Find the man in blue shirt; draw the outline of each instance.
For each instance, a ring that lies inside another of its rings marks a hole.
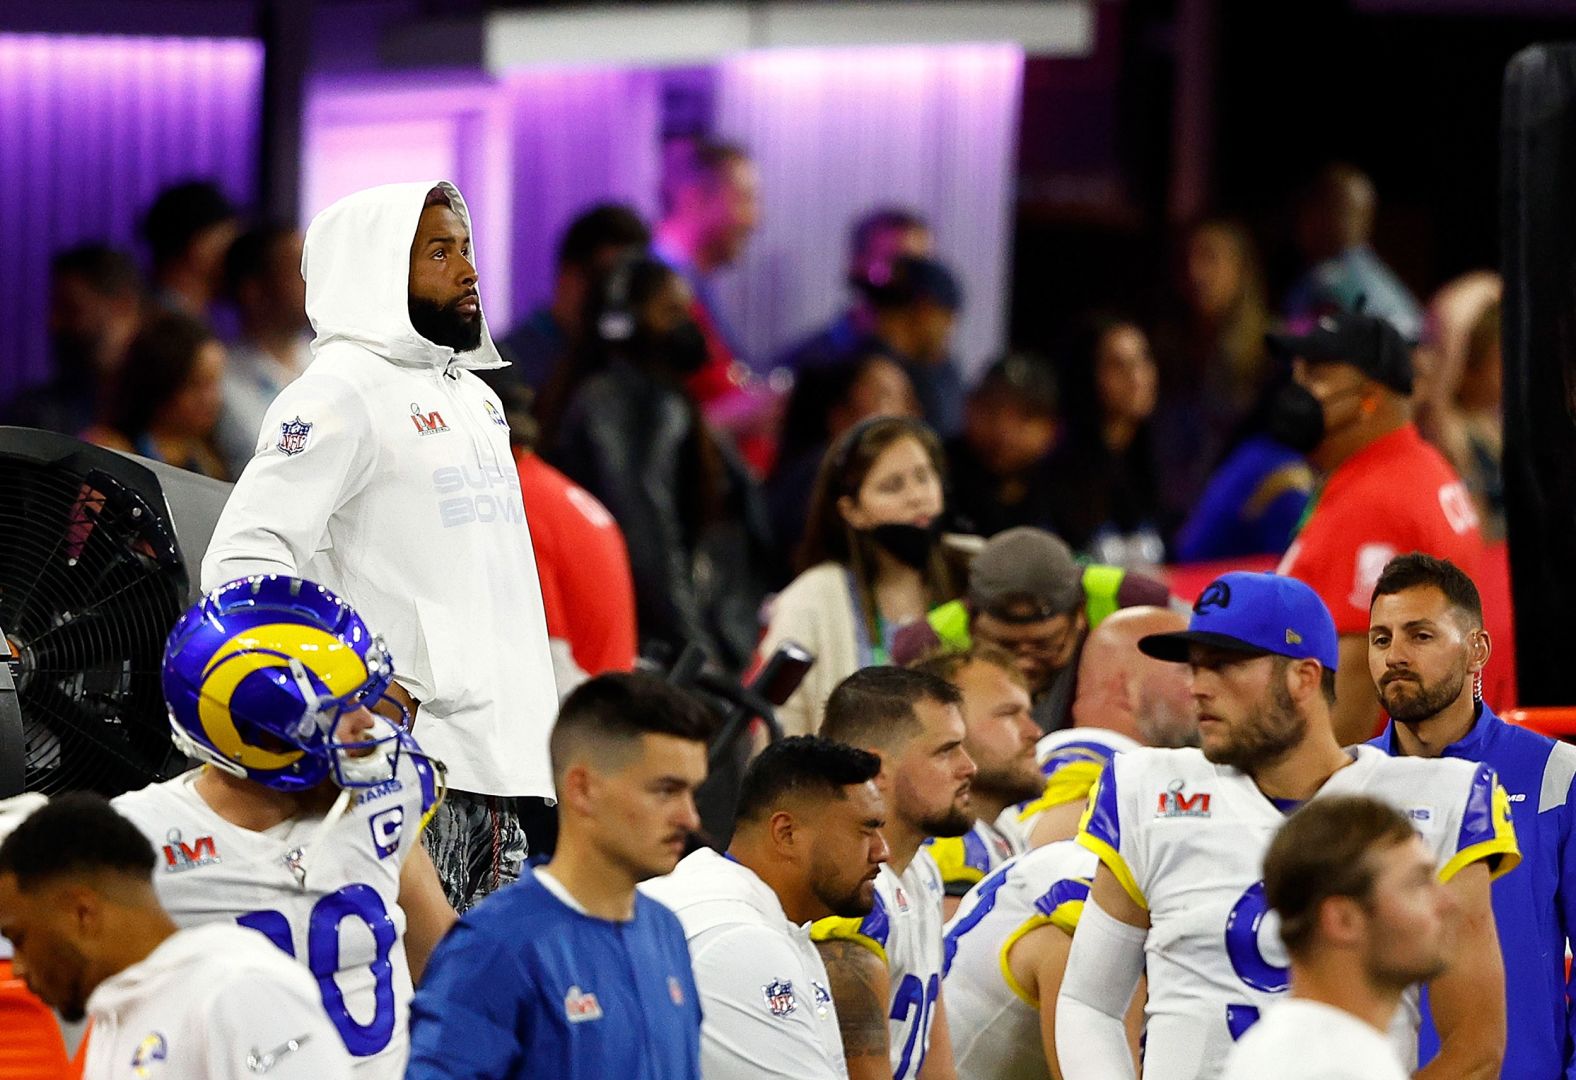
[[[701,1012],[683,929],[673,912],[635,890],[637,883],[673,871],[698,820],[693,795],[706,773],[706,742],[714,725],[705,706],[655,677],[641,674],[607,674],[586,682],[565,701],[551,737],[550,753],[559,808],[559,841],[552,860],[469,911],[436,948],[412,1006],[409,1080],[550,1077],[560,1080],[698,1080]]]
[[[1394,756],[1453,757],[1492,765],[1508,793],[1524,865],[1493,884],[1492,899],[1506,975],[1508,1029],[1502,1076],[1510,1080],[1576,1079],[1575,1027],[1567,999],[1566,948],[1576,916],[1576,799],[1571,789],[1576,773],[1576,748],[1501,721],[1480,697],[1480,676],[1491,652],[1478,590],[1464,572],[1448,561],[1415,553],[1392,559],[1380,576],[1372,599],[1369,635],[1369,665],[1381,702],[1393,721],[1373,744]],[[1419,1061],[1427,1062],[1438,1046],[1431,1023],[1424,1023]]]

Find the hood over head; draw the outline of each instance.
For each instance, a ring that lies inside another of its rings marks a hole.
[[[359,345],[391,361],[408,366],[446,366],[452,361],[461,368],[484,369],[506,366],[490,337],[484,309],[482,314],[481,343],[478,349],[460,354],[418,335],[411,322],[408,308],[410,252],[428,192],[439,187],[470,230],[472,225],[468,209],[456,187],[447,180],[381,185],[343,197],[315,216],[306,232],[301,269],[307,288],[307,313],[315,333],[314,352],[330,342],[344,341]],[[477,240],[471,239],[473,262]]]

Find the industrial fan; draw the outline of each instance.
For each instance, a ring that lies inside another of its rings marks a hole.
[[[87,789],[111,795],[175,774],[185,761],[172,749],[158,669],[167,633],[194,594],[196,560],[200,560],[229,486],[43,431],[0,427],[0,629],[9,654],[9,681],[0,672],[0,797],[20,788],[47,793]],[[177,521],[196,520],[192,536],[182,536]],[[14,684],[14,696],[4,693],[6,680]]]

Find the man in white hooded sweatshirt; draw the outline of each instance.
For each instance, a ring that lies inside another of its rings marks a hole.
[[[383,633],[401,675],[390,691],[412,711],[423,747],[448,764],[449,796],[425,836],[451,904],[459,911],[517,876],[528,846],[521,811],[536,819],[553,793],[546,744],[558,701],[537,574],[501,404],[473,371],[503,366],[481,311],[466,203],[452,183],[383,185],[348,196],[317,215],[306,234],[302,267],[314,337],[312,365],[273,401],[255,449],[222,514],[202,566],[205,591],[244,576],[270,573],[311,578],[340,594]]]
[[[83,1080],[118,1080],[125,1077],[204,1077],[208,1080],[243,1080],[264,1075],[277,1080],[348,1080],[351,1059],[324,1012],[314,979],[258,932],[228,922],[179,930],[160,905],[152,883],[156,853],[140,831],[98,796],[78,793],[59,797],[23,819],[0,846],[0,931],[15,945],[15,968],[33,991],[69,1021],[91,1018]]]

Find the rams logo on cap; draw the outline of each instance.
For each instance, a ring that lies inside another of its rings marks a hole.
[[[1231,598],[1231,588],[1226,582],[1217,580],[1206,587],[1194,606],[1195,613],[1201,614],[1211,608],[1228,608]]]

